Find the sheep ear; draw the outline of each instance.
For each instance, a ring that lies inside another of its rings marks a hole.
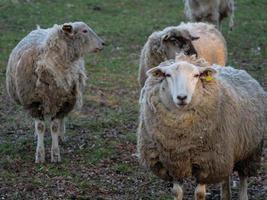
[[[172,35],[172,33],[170,32],[168,32],[162,36],[161,39],[162,41],[166,41],[170,39]]]
[[[148,76],[159,77],[165,77],[165,73],[163,71],[161,67],[155,67],[151,69],[146,72],[147,77]]]
[[[64,24],[62,27],[63,32],[69,35],[73,35],[73,26],[69,24]]]
[[[205,81],[208,82],[213,81],[214,77],[217,72],[214,68],[208,67],[199,67],[200,71],[199,69],[200,73],[200,79]]]

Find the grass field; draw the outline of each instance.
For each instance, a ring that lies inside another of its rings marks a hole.
[[[139,54],[147,38],[153,31],[162,29],[167,26],[179,24],[183,19],[183,4],[181,0],[71,0],[0,0],[0,199],[93,199],[128,200],[137,199],[160,199],[165,200],[172,199],[168,184],[140,168],[134,155],[136,150],[136,131],[138,116],[138,90],[137,77]],[[86,67],[89,77],[88,84],[84,97],[84,107],[80,113],[73,113],[67,120],[67,135],[66,140],[61,146],[63,161],[59,164],[51,164],[49,160],[51,139],[48,133],[45,140],[47,160],[46,164],[34,165],[34,156],[36,143],[33,131],[32,119],[9,100],[5,88],[5,72],[9,54],[18,42],[38,24],[42,27],[49,27],[56,23],[60,24],[70,21],[83,21],[89,24],[108,44],[103,52],[86,57]],[[235,27],[232,33],[228,31],[227,22],[224,23],[223,32],[228,44],[229,58],[228,64],[238,68],[247,69],[267,90],[267,0],[238,0],[235,18]],[[264,163],[259,177],[251,178],[249,186],[250,199],[263,200],[267,195],[267,156],[265,156]],[[207,191],[213,194],[207,197],[213,200],[219,199],[219,191],[217,185]],[[193,185],[187,182],[187,199],[192,199]],[[236,199],[237,189],[233,187],[234,199]]]

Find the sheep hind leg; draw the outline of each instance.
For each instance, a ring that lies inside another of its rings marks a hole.
[[[239,196],[239,200],[248,200],[248,196],[247,189],[248,188],[247,177],[245,176],[239,176],[240,180],[240,187]]]
[[[183,190],[181,186],[177,183],[174,183],[172,190],[172,192],[174,196],[174,200],[182,200],[183,198]]]
[[[205,200],[206,192],[206,185],[204,184],[198,184],[198,185],[195,191],[195,200]]]
[[[229,176],[222,182],[221,187],[221,200],[231,200],[231,193],[230,180],[230,176]]]
[[[45,125],[44,121],[36,120],[35,121],[35,134],[37,137],[37,144],[35,158],[35,163],[44,163],[45,161],[45,157],[44,140],[45,129]]]
[[[58,143],[58,139],[60,135],[60,120],[56,119],[54,120],[52,120],[50,127],[51,135],[52,139],[51,154],[51,162],[59,162],[61,161],[59,145]]]

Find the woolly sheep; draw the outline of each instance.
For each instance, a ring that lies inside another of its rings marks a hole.
[[[184,0],[185,8],[185,15],[190,21],[197,22],[207,22],[211,23],[215,25],[219,28],[221,29],[221,21],[225,18],[229,17],[230,16],[229,26],[232,30],[232,28],[234,24],[234,0]]]
[[[211,64],[217,64],[223,66],[226,64],[227,58],[227,49],[225,40],[221,33],[212,25],[207,24],[203,23],[182,23],[178,26],[173,26],[165,28],[164,30],[152,33],[149,37],[141,52],[139,68],[139,83],[142,88],[147,77],[145,72],[152,68],[158,66],[162,62],[170,59],[174,59],[176,54],[182,52],[188,55],[195,55],[200,58],[204,58],[208,62]]]
[[[178,57],[176,62],[164,64],[147,71],[148,78],[141,92],[140,101],[140,115],[138,131],[137,148],[138,156],[142,165],[150,169],[155,174],[165,180],[174,181],[174,194],[176,200],[181,200],[184,192],[177,182],[187,177],[195,177],[198,184],[195,193],[196,200],[205,199],[205,184],[216,183],[222,183],[222,199],[227,200],[231,199],[229,180],[232,171],[237,171],[240,178],[240,199],[247,200],[247,177],[253,175],[259,165],[263,142],[263,137],[266,132],[266,121],[267,95],[258,82],[251,77],[247,72],[229,67],[198,67],[198,60],[186,61]]]
[[[58,144],[58,136],[64,136],[65,131],[64,118],[75,106],[81,107],[82,103],[82,91],[87,78],[84,67],[84,55],[91,52],[97,52],[103,49],[104,43],[89,26],[82,22],[75,22],[61,25],[55,25],[51,28],[45,29],[38,28],[31,32],[23,39],[19,43],[13,50],[10,56],[7,68],[6,77],[7,90],[9,95],[15,102],[23,107],[35,120],[35,133],[37,136],[37,144],[35,160],[36,163],[41,163],[45,161],[44,139],[45,127],[45,119],[51,120],[50,129],[52,138],[51,157],[51,162],[61,162],[60,152]]]

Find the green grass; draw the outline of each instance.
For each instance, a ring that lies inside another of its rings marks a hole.
[[[117,171],[115,172],[120,173],[128,174],[132,173],[134,169],[133,168],[132,164],[130,163],[131,164],[123,163],[118,163],[120,164],[116,164],[113,168]]]
[[[183,2],[178,0],[114,0],[110,1],[84,0],[0,0],[0,7],[0,133],[0,198],[13,199],[69,199],[73,198],[94,199],[171,199],[171,195],[167,188],[166,184],[140,167],[134,155],[136,148],[136,132],[138,116],[138,88],[137,77],[139,57],[141,49],[148,37],[153,31],[160,30],[171,25],[176,25],[183,21]],[[5,89],[5,72],[9,54],[18,42],[38,24],[42,27],[50,27],[54,24],[80,20],[88,23],[108,44],[101,53],[86,56],[86,67],[89,77],[88,84],[84,96],[84,106],[80,113],[72,113],[68,118],[66,140],[61,146],[63,160],[61,164],[53,164],[49,163],[51,139],[48,132],[45,139],[46,153],[46,163],[42,165],[34,165],[34,159],[35,145],[32,120],[25,114],[21,108],[13,104],[7,96]],[[266,0],[238,0],[235,18],[235,26],[233,31],[229,32],[226,20],[222,31],[228,43],[229,65],[247,70],[266,88],[267,84],[267,40],[266,29],[267,25]],[[260,192],[256,198],[260,199],[263,194]]]

